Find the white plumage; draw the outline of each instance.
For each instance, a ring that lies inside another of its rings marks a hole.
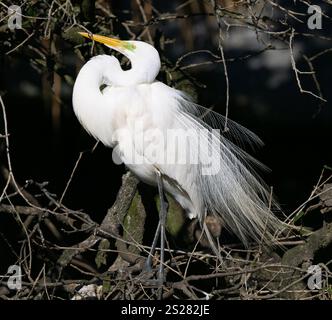
[[[224,122],[223,117],[191,102],[183,93],[155,80],[160,68],[160,60],[158,52],[149,44],[138,41],[122,41],[95,35],[82,34],[115,49],[128,57],[132,66],[130,70],[123,71],[118,60],[113,56],[103,55],[94,57],[82,67],[74,85],[73,100],[74,111],[81,123],[88,132],[105,145],[112,147],[127,167],[143,181],[151,185],[156,185],[156,169],[162,174],[164,187],[182,206],[190,218],[197,217],[203,222],[206,213],[214,214],[221,218],[224,224],[247,245],[250,240],[266,243],[272,243],[274,233],[282,229],[282,224],[272,213],[269,207],[269,193],[265,185],[256,175],[252,167],[260,164],[223,135],[219,136],[212,128],[221,128]],[[230,120],[228,126],[235,139],[244,139],[256,143],[261,141],[254,134]],[[174,151],[174,140],[170,140],[168,133],[175,133],[178,129],[181,138],[185,135],[187,143]],[[187,159],[178,162],[182,151],[186,151]],[[203,174],[207,170],[212,170],[212,174]],[[107,86],[101,91],[102,84]],[[199,159],[194,164],[192,159]]]

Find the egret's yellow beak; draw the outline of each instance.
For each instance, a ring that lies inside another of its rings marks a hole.
[[[92,34],[87,33],[83,32],[77,32],[82,36],[100,43],[111,46],[112,47],[118,47],[122,46],[122,41],[118,39],[111,38],[104,36]]]
[[[99,35],[86,33],[84,32],[77,32],[82,36],[95,41],[111,47],[115,49],[124,49],[132,51],[136,48],[134,44],[130,43],[127,41],[123,41],[118,39],[106,37],[106,36]]]

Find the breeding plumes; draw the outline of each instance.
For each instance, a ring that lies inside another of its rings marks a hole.
[[[107,55],[101,55],[94,57],[83,66],[78,75],[74,86],[73,103],[75,113],[84,128],[93,136],[105,145],[113,148],[119,159],[141,180],[146,183],[159,186],[160,191],[165,190],[172,195],[183,208],[190,218],[198,217],[213,247],[212,239],[204,223],[206,214],[214,215],[247,246],[250,241],[266,244],[273,244],[275,233],[282,229],[282,223],[273,215],[271,208],[276,206],[270,195],[269,190],[257,175],[253,169],[261,164],[235,144],[236,140],[245,140],[255,144],[261,144],[260,139],[253,133],[232,121],[227,121],[228,131],[227,136],[216,129],[224,127],[225,119],[220,115],[194,103],[183,93],[156,80],[161,64],[157,50],[149,44],[139,41],[123,41],[102,36],[81,33],[81,35],[103,44],[125,55],[131,61],[131,69],[124,71],[116,57]],[[163,237],[164,221],[159,228]]]

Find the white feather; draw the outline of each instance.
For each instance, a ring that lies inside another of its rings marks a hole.
[[[275,201],[270,201],[268,189],[255,173],[253,168],[260,163],[237,146],[223,135],[219,136],[211,128],[216,127],[222,128],[225,121],[223,117],[191,102],[183,93],[157,81],[152,81],[160,69],[160,61],[154,48],[142,42],[135,42],[136,53],[128,52],[133,68],[123,72],[117,59],[109,56],[98,56],[86,63],[80,72],[75,83],[73,95],[73,104],[76,115],[87,131],[107,146],[113,147],[127,167],[145,182],[154,185],[156,184],[156,169],[162,172],[164,187],[180,204],[191,218],[197,217],[203,222],[206,212],[216,215],[221,218],[225,225],[247,245],[250,240],[266,243],[272,243],[274,233],[282,229],[282,223],[274,216],[269,207],[269,201],[275,209]],[[184,130],[190,146],[186,151],[189,156],[200,160],[196,163],[173,163],[165,161],[164,155],[169,153],[176,158],[181,152],[174,152],[174,144],[165,138],[170,130]],[[261,144],[259,138],[243,127],[229,120],[230,136],[234,136],[234,141],[248,141],[253,144]],[[220,169],[213,174],[203,176],[202,172],[211,158],[213,165]],[[157,146],[161,152],[153,155],[147,152]],[[138,157],[143,163],[134,162],[132,157]],[[108,85],[101,93],[100,88],[102,84]],[[145,136],[145,140],[136,139],[141,135]]]

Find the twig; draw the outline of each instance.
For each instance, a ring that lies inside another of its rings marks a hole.
[[[327,102],[327,100],[316,94],[311,91],[305,90],[302,87],[301,82],[299,76],[299,74],[303,74],[304,72],[302,72],[297,69],[295,60],[294,56],[293,47],[294,30],[294,28],[293,30],[292,28],[291,33],[289,40],[289,46],[290,52],[291,64],[295,74],[296,79],[300,92],[303,93],[311,95],[316,98],[324,102]],[[307,72],[304,73],[307,74],[309,73]],[[312,74],[312,72],[311,72],[308,74]]]

